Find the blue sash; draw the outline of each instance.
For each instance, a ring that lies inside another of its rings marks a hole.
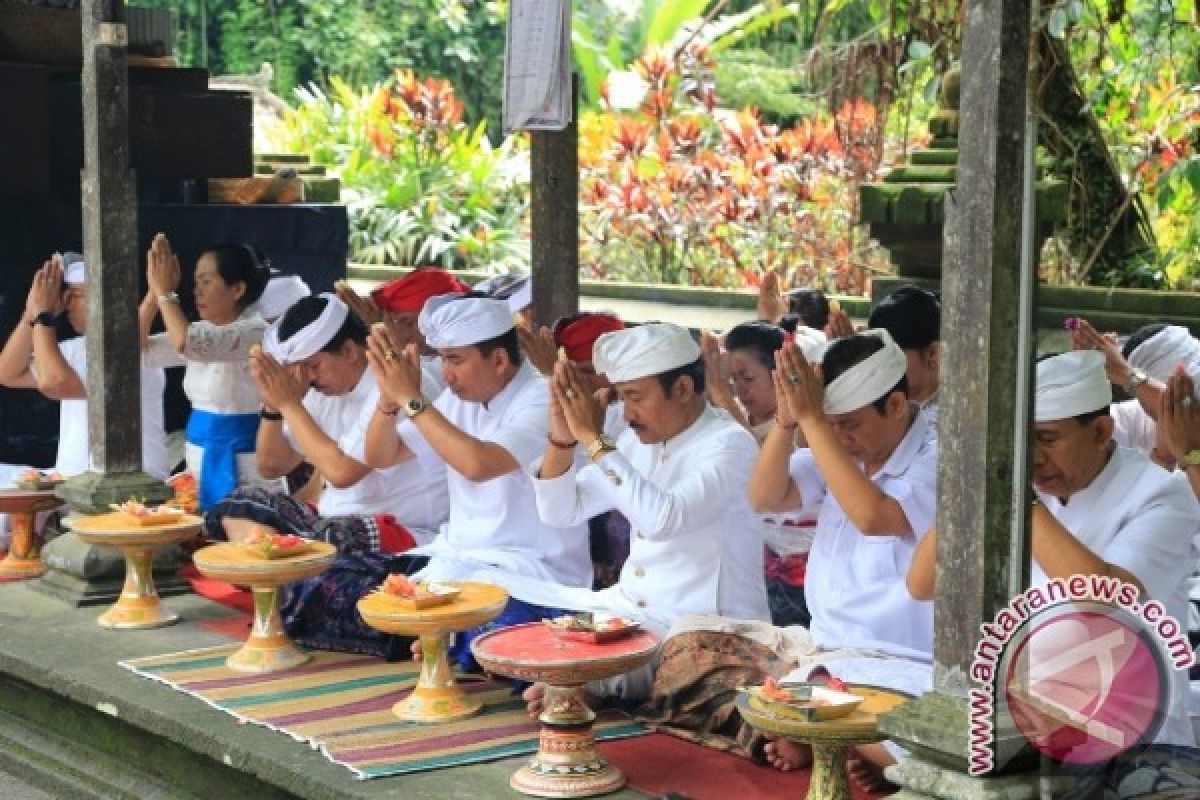
[[[203,448],[203,454],[198,498],[201,511],[206,510],[230,494],[238,486],[237,453],[254,453],[259,419],[258,414],[218,414],[193,409],[189,418],[186,434],[188,442]]]

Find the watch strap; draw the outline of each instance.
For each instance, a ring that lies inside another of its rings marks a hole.
[[[52,328],[57,325],[58,317],[59,316],[49,311],[43,311],[36,315],[29,323],[31,327],[42,325]]]
[[[1186,467],[1195,466],[1200,466],[1200,448],[1197,448],[1185,453],[1180,460],[1181,464]]]

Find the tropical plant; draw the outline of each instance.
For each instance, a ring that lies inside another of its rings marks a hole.
[[[414,264],[437,263],[451,268],[508,269],[528,266],[528,239],[521,234],[528,201],[528,158],[520,140],[512,137],[493,147],[482,122],[470,127],[463,122],[464,107],[448,81],[432,78],[420,79],[410,71],[399,71],[392,81],[361,92],[335,77],[328,93],[313,85],[297,93],[301,102],[270,135],[274,146],[289,151],[309,152],[317,163],[329,165],[342,180],[351,217],[351,258],[369,263]]]

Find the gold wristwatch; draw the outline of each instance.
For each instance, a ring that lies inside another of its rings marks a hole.
[[[587,448],[587,453],[590,461],[594,461],[603,454],[608,452],[612,452],[616,450],[616,446],[612,438],[601,433],[597,438],[590,443]]]
[[[424,396],[418,396],[407,401],[403,406],[404,411],[407,417],[411,419],[419,414],[429,407],[429,403]]]
[[[1200,466],[1200,448],[1197,448],[1185,453],[1180,460],[1180,464],[1185,467]]]

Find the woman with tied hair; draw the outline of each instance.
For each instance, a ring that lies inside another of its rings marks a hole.
[[[709,402],[731,415],[752,433],[760,445],[775,424],[776,398],[773,376],[776,365],[776,354],[787,341],[796,341],[808,358],[816,358],[825,341],[820,331],[800,326],[794,334],[772,324],[757,321],[739,324],[724,336],[725,353],[721,353],[719,339],[707,332],[702,338]],[[764,563],[769,604],[773,625],[807,625],[810,618],[804,595],[804,582],[808,555],[815,531],[816,514],[795,515],[768,513],[760,516],[765,546]]]
[[[188,421],[185,451],[187,470],[196,478],[199,488],[198,497],[201,511],[209,508],[239,486],[270,485],[257,471],[254,454],[260,399],[248,371],[249,348],[260,343],[267,325],[255,308],[271,276],[270,269],[254,248],[246,244],[221,244],[204,249],[194,265],[194,298],[200,320],[190,322],[182,309],[177,291],[181,280],[180,264],[165,234],[156,235],[147,255],[147,293],[138,312],[148,365],[163,367],[185,366],[183,388],[193,408]],[[166,332],[149,336],[149,329],[159,314]]]

